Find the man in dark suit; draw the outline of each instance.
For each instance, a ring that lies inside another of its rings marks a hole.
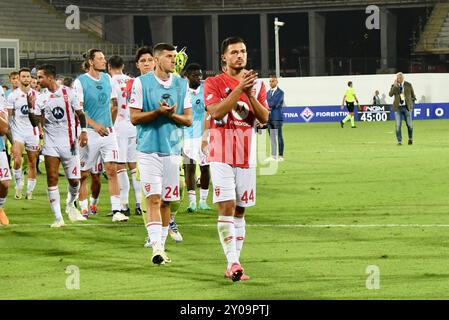
[[[408,130],[408,144],[411,145],[413,144],[413,133],[412,114],[414,105],[414,101],[416,101],[416,97],[411,83],[404,81],[404,76],[401,72],[396,75],[396,79],[394,83],[391,87],[389,94],[390,98],[394,96],[393,108],[395,113],[396,127],[396,134],[398,145],[402,145],[402,136],[401,132],[402,120],[405,120]]]
[[[270,83],[270,89],[267,93],[267,100],[270,110],[269,120],[267,124],[268,129],[269,129],[271,145],[271,157],[267,160],[272,161],[276,161],[274,160],[283,161],[284,160],[283,156],[284,152],[284,142],[282,132],[283,119],[282,108],[284,105],[284,93],[278,86],[278,81],[275,76],[271,76],[269,81]],[[277,157],[278,146],[279,146],[279,152]],[[276,137],[278,141],[278,145],[277,145],[276,141]]]

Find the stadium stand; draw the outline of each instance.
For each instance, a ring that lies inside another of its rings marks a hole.
[[[20,40],[20,53],[21,57],[26,57],[39,55],[41,57],[49,56],[53,57],[60,56],[78,57],[89,48],[94,47],[99,47],[109,54],[122,54],[123,56],[132,55],[133,50],[133,46],[117,45],[106,41],[96,34],[83,28],[71,30],[67,29],[65,25],[66,21],[66,16],[44,1],[38,0],[24,0],[16,1],[0,0],[0,19],[2,23],[0,30],[0,38]]]
[[[428,22],[427,23],[418,43],[415,50],[415,53],[429,53],[442,54],[449,53],[449,3],[438,3],[433,10]]]
[[[238,11],[242,9],[249,10],[255,10],[259,12],[262,10],[267,10],[275,12],[280,9],[301,9],[324,8],[329,9],[338,7],[359,6],[367,6],[373,4],[371,0],[272,0],[268,1],[250,0],[241,1],[235,0],[189,0],[185,1],[175,0],[107,0],[99,2],[95,2],[87,0],[46,0],[59,9],[65,8],[69,4],[77,5],[84,10],[91,12],[102,13],[136,13],[142,12],[146,13],[167,12],[200,11],[204,12],[211,11]],[[376,5],[396,6],[417,5],[435,3],[439,0],[377,0]]]

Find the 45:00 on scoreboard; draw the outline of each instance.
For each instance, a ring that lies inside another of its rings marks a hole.
[[[359,106],[358,113],[358,120],[361,121],[370,122],[374,122],[387,121],[391,119],[391,107],[388,105],[361,105],[363,106]]]

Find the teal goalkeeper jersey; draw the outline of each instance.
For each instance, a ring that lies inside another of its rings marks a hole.
[[[189,91],[190,97],[191,95],[192,104],[193,122],[192,126],[184,128],[184,139],[190,139],[201,138],[203,134],[203,125],[206,112],[204,102],[204,87],[202,83],[199,90],[195,92],[191,88]]]
[[[105,127],[113,127],[110,103],[112,92],[111,80],[109,75],[102,72],[99,81],[93,79],[87,74],[81,75],[78,79],[82,85],[84,100],[83,108],[88,117],[97,123],[102,125]],[[90,125],[89,128],[93,128]]]
[[[138,151],[145,153],[156,153],[162,156],[177,155],[181,155],[181,144],[182,130],[183,126],[179,126],[172,120],[165,116],[159,116],[154,120],[145,124],[138,125]],[[172,75],[172,82],[170,86],[163,86],[155,77],[154,73],[149,73],[137,78],[141,81],[142,107],[142,112],[146,112],[153,111],[159,108],[160,102],[164,100],[171,106],[177,104],[176,114],[184,114],[184,108],[187,91],[187,81],[175,75]],[[134,98],[132,93],[131,98]]]

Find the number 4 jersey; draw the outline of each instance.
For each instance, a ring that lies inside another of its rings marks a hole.
[[[73,91],[69,88],[61,85],[54,93],[47,90],[39,95],[36,101],[35,110],[35,114],[38,115],[44,114],[45,118],[44,131],[44,145],[51,147],[70,147],[73,142],[76,142],[77,137],[75,111],[83,109]]]

